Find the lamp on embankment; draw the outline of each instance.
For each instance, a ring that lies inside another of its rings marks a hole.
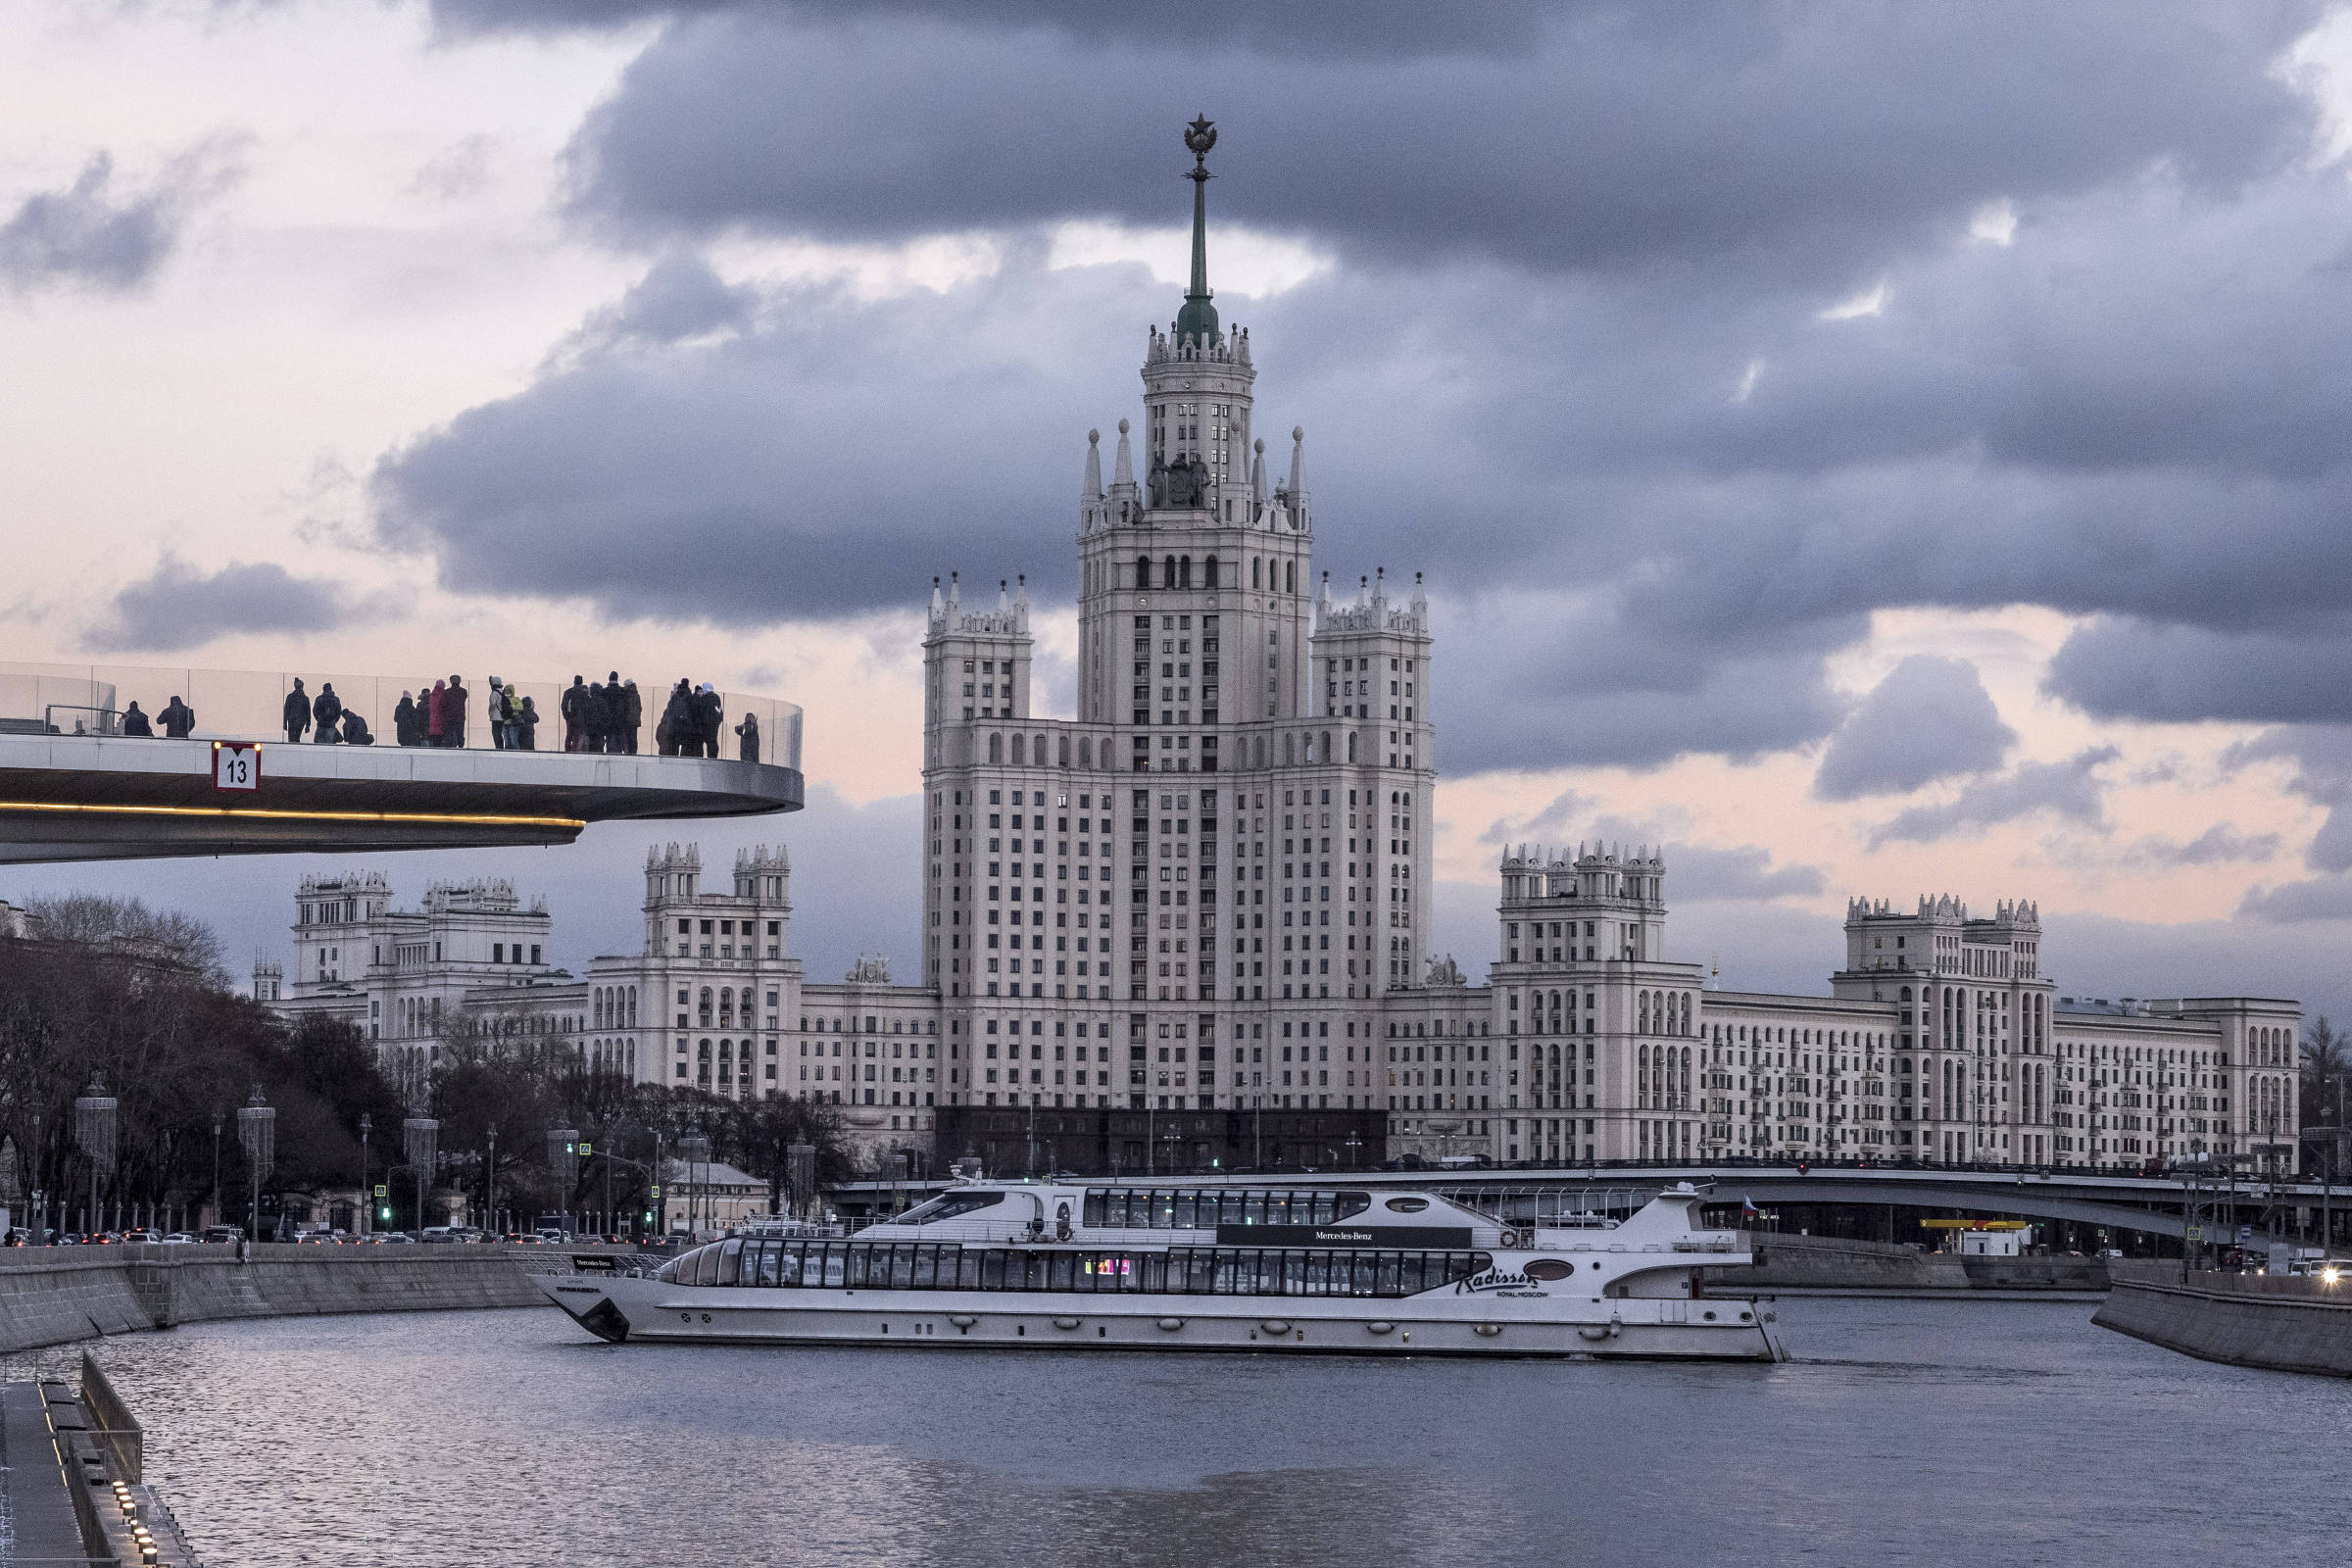
[[[250,1238],[259,1241],[259,1207],[263,1179],[273,1166],[275,1109],[267,1103],[257,1083],[250,1101],[237,1111],[239,1143],[248,1157],[251,1173]]]
[[[408,1117],[403,1122],[405,1159],[415,1174],[416,1186],[416,1224],[420,1234],[425,1226],[425,1203],[427,1184],[437,1162],[438,1120],[430,1117]]]
[[[114,1166],[117,1152],[118,1100],[107,1094],[101,1079],[94,1071],[88,1090],[74,1102],[76,1147],[90,1162],[89,1230],[104,1228],[99,1209],[99,1188],[101,1172]]]

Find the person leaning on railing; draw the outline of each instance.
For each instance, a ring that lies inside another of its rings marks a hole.
[[[121,735],[131,738],[153,738],[153,730],[148,715],[140,710],[137,702],[132,700],[121,715]]]

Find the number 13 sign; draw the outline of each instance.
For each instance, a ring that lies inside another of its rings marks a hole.
[[[214,786],[219,791],[254,791],[258,789],[260,773],[260,746],[256,744],[240,744],[216,742],[213,749]]]

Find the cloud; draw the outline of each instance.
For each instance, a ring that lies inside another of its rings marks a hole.
[[[2074,631],[2053,659],[2044,679],[2045,690],[2097,717],[2175,722],[2217,720],[2285,723],[2352,722],[2352,616],[2295,616],[2285,624],[2222,630],[2124,616],[2101,617]]]
[[[632,286],[617,305],[593,316],[582,333],[588,340],[610,345],[633,342],[652,345],[674,344],[716,333],[739,331],[751,324],[759,300],[755,289],[727,284],[703,257],[683,254],[664,258]]]
[[[1682,844],[1669,846],[1665,853],[1668,872],[1667,887],[1673,902],[1761,901],[1820,896],[1826,884],[1821,868],[1804,864],[1771,866],[1772,852],[1758,846],[1721,847]]]
[[[2277,886],[2259,885],[2247,891],[2236,909],[2240,917],[2278,923],[2302,923],[2352,919],[2352,877],[2337,875],[2292,882]]]
[[[59,289],[82,289],[102,293],[128,293],[150,282],[176,246],[191,215],[240,178],[239,138],[224,137],[202,143],[171,160],[150,186],[130,191],[116,180],[113,156],[104,150],[94,153],[69,187],[27,195],[0,226],[0,284],[21,295]]]
[[[384,606],[359,601],[332,579],[296,577],[279,564],[233,562],[209,574],[168,553],[149,575],[121,589],[110,603],[108,616],[85,635],[85,646],[102,651],[175,652],[230,635],[314,632],[346,628],[384,615]]]
[[[2270,68],[2317,12],[2311,5],[1818,9],[1576,3],[1471,7],[1212,4],[1176,30],[1149,11],[1034,0],[976,6],[843,0],[792,9],[681,7],[575,138],[576,213],[625,233],[670,236],[752,228],[863,242],[1083,217],[1159,222],[1201,80],[1215,82],[1227,154],[1254,175],[1217,193],[1226,211],[1261,227],[1308,233],[1348,257],[1479,257],[1544,268],[1620,267],[1740,252],[1803,258],[1816,268],[1936,224],[1959,232],[1989,198],[2024,203],[2167,163],[2196,184],[2223,187],[2279,166],[2309,139],[2311,105]],[[457,21],[488,8],[445,4]]]
[[[2238,861],[2264,861],[2275,856],[2281,840],[2278,833],[2247,834],[2237,829],[2233,823],[2222,821],[2186,843],[2161,836],[2147,836],[2135,842],[2127,853],[2127,858],[2142,864],[2164,867],[2203,866]]]
[[[2305,853],[2305,863],[2313,870],[2328,873],[2352,872],[2352,731],[2335,725],[2289,725],[2269,729],[2224,753],[2224,766],[2233,769],[2266,760],[2288,760],[2296,765],[2286,787],[2292,793],[2328,811]]]
[[[1996,769],[2019,737],[2001,719],[1972,662],[1918,654],[1899,662],[1860,704],[1831,739],[1812,786],[1816,798],[1845,802],[1867,796],[1906,793],[1942,779]]]
[[[2101,785],[2094,771],[2121,755],[2112,745],[2088,748],[2060,762],[2022,762],[2007,775],[1969,784],[1949,803],[1909,808],[1874,831],[1869,845],[1874,850],[1891,842],[1931,842],[1995,826],[2043,809],[2085,825],[2098,826],[2103,820]]]
[[[1572,789],[1559,794],[1544,808],[1525,817],[1507,816],[1496,818],[1478,838],[1480,844],[1509,845],[1547,834],[1565,832],[1577,820],[1592,811],[1599,803],[1597,799]]]
[[[412,193],[441,202],[459,202],[480,193],[489,183],[491,158],[496,149],[496,137],[478,133],[461,138],[441,150],[417,169],[407,189]]]

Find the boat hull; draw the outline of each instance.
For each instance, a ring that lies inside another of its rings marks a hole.
[[[1049,1297],[1020,1293],[684,1286],[649,1278],[571,1275],[541,1277],[541,1289],[588,1331],[616,1344],[834,1345],[1077,1350],[1245,1351],[1376,1355],[1480,1355],[1775,1361],[1783,1358],[1768,1304],[1739,1298],[1579,1298],[1523,1292],[1509,1295],[1440,1291],[1398,1298],[1142,1295]]]

